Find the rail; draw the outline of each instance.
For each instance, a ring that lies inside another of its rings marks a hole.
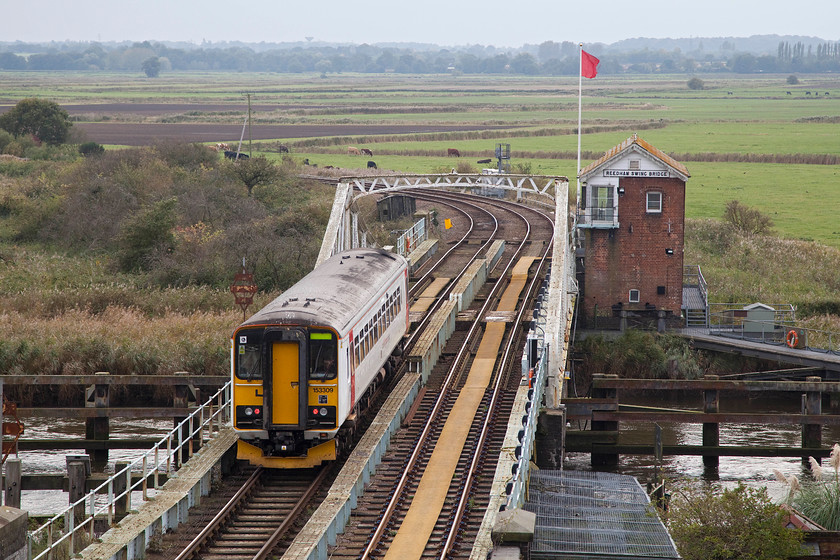
[[[211,439],[230,421],[231,383],[227,383],[174,428],[145,454],[119,471],[85,496],[63,510],[28,535],[28,560],[36,560],[72,557],[75,553],[95,539],[95,522],[97,518],[106,520],[109,527],[114,524],[118,502],[124,503],[127,511],[131,510],[132,492],[141,492],[143,501],[149,500],[149,482],[153,491],[159,489],[159,474],[177,471],[188,458],[192,457],[196,438],[201,444]],[[115,483],[120,479],[129,478],[132,471],[139,471],[143,474],[134,484],[127,483],[125,491],[115,494]],[[37,548],[38,554],[32,556]]]

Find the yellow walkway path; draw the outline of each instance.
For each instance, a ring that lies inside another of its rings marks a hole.
[[[443,429],[414,496],[409,510],[386,555],[386,560],[403,560],[420,559],[442,509],[451,480],[469,432],[470,427],[491,378],[505,331],[505,322],[487,322],[485,332],[470,370],[466,382],[459,395]],[[513,268],[510,282],[501,299],[496,311],[513,311],[527,280],[529,269],[536,257],[522,257]]]

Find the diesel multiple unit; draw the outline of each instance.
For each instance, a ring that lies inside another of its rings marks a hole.
[[[400,347],[408,328],[407,282],[408,276],[406,260],[398,255],[379,249],[354,249],[331,257],[236,329],[232,337],[233,426],[239,434],[238,457],[254,464],[275,468],[300,468],[335,459],[340,446],[353,427],[356,417],[365,406],[373,388],[392,367],[392,354]]]

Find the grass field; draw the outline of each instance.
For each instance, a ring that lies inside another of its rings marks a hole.
[[[157,79],[122,74],[0,73],[0,105],[10,105],[25,96],[44,96],[65,104],[123,103],[123,114],[86,113],[76,118],[110,121],[216,123],[240,124],[247,111],[246,92],[251,94],[253,124],[389,124],[405,126],[405,134],[313,139],[275,138],[291,146],[295,159],[352,170],[365,167],[367,159],[346,155],[349,144],[371,148],[379,169],[416,173],[440,172],[466,162],[480,170],[477,160],[492,156],[496,142],[512,144],[512,164],[533,173],[576,177],[578,79],[570,77],[426,76],[334,74],[326,75],[223,74],[211,73],[166,74]],[[688,90],[685,75],[601,77],[583,82],[583,165],[634,133],[684,162],[692,175],[688,185],[686,216],[720,218],[726,201],[736,199],[771,215],[781,236],[797,239],[811,239],[840,248],[840,228],[833,211],[840,206],[838,166],[817,163],[820,156],[840,156],[840,75],[804,75],[797,86],[786,84],[787,75],[703,75],[704,90]],[[430,124],[504,127],[494,132],[413,133],[411,127]],[[160,115],[132,115],[131,106],[142,103],[161,104]],[[457,147],[465,157],[445,158],[447,147]],[[174,113],[163,109],[191,103],[190,109]],[[786,163],[758,163],[783,155]],[[745,157],[748,162],[725,161],[735,154]]]

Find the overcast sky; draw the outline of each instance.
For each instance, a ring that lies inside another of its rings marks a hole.
[[[450,46],[474,44],[514,47],[546,41],[599,42],[610,43],[633,37],[742,37],[767,34],[816,36],[829,41],[840,41],[840,2],[834,0],[795,2],[788,0],[630,0],[420,0],[412,2],[404,0],[76,0],[0,0],[0,41],[188,41],[196,43],[206,41],[287,42],[313,38],[317,41],[360,43],[397,42],[419,42]]]

